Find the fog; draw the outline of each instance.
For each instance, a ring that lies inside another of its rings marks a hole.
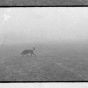
[[[1,8],[0,11],[0,81],[88,81],[88,8],[74,7],[75,8],[67,7],[59,7],[55,8],[55,7],[48,8],[42,7],[43,8],[37,7],[29,7],[25,8],[21,7],[17,8],[11,8],[13,7],[9,8]]]
[[[27,8],[0,8],[0,44],[2,44],[4,40],[5,42],[3,43],[8,44],[12,44],[29,43],[34,43],[57,42],[69,41],[72,42],[82,41],[87,42],[88,40],[88,8],[74,7],[75,8],[69,7],[70,8],[64,7],[55,7],[51,8],[43,7],[42,8],[36,7],[29,7]]]

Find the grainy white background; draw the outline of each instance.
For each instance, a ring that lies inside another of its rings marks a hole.
[[[83,83],[79,82],[81,83],[8,83],[4,84],[6,83],[2,84],[4,83],[0,84],[0,88],[88,88],[88,83]]]

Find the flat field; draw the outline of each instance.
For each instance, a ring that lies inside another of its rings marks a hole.
[[[47,45],[42,44],[36,45],[35,43],[35,49],[34,53],[37,55],[31,57],[29,53],[29,57],[25,56],[22,57],[21,52],[26,49],[32,49],[32,45],[28,44],[29,45],[25,44],[26,45],[10,45],[1,47],[0,56],[0,81],[88,81],[88,48],[87,44],[48,44],[50,45],[46,44]]]

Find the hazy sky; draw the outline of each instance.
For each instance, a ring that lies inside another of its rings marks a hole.
[[[79,7],[50,7],[43,8],[45,7],[39,8],[40,7],[32,8],[28,7],[26,8],[0,8],[0,40],[1,45],[4,40],[6,44],[19,43],[31,42],[32,43],[39,42],[58,41],[56,42],[69,41],[84,41],[82,40],[88,41],[88,9],[86,6],[85,8]]]

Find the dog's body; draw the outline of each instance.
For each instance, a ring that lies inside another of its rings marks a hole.
[[[30,52],[31,56],[34,55],[36,56],[34,53],[35,48],[33,46],[33,50],[24,50],[21,54],[23,55],[21,56],[27,55],[27,57]]]

